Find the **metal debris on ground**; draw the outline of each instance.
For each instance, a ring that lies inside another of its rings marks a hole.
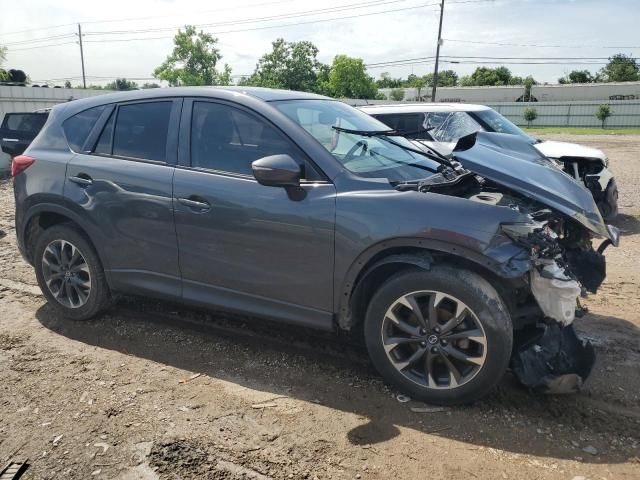
[[[411,407],[410,411],[417,413],[436,413],[446,411],[447,409],[446,407],[430,406],[428,407]]]
[[[398,394],[396,397],[397,401],[401,403],[406,403],[410,401],[411,399],[411,397],[402,394]]]

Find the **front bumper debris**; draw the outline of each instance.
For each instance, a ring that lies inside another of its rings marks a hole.
[[[541,324],[534,335],[530,335],[526,338],[516,338],[516,343],[511,360],[511,369],[522,385],[537,393],[552,394],[565,394],[574,393],[580,390],[584,382],[589,375],[595,362],[595,351],[590,342],[579,339],[572,325],[562,326],[554,322],[550,324]]]
[[[554,260],[544,260],[546,264],[541,268],[534,268],[531,272],[531,291],[544,315],[558,322],[564,326],[570,325],[574,321],[577,300],[581,293],[581,288],[579,283],[567,276]]]

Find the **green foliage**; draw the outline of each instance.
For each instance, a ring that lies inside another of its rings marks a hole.
[[[611,116],[613,112],[611,110],[609,105],[607,104],[603,104],[599,105],[596,111],[595,115],[602,123],[602,128],[605,128],[605,123],[607,119]]]
[[[495,86],[518,85],[532,85],[538,83],[530,76],[524,78],[517,76],[513,76],[510,70],[503,66],[493,68],[479,67],[469,76],[462,77],[460,80],[460,86]]]
[[[607,65],[601,69],[598,76],[600,81],[609,82],[617,82],[636,81],[640,80],[640,66],[636,58],[622,54],[616,54],[609,58],[609,61]]]
[[[524,110],[523,115],[524,120],[527,121],[528,127],[530,127],[532,122],[538,117],[537,110],[533,107],[529,107]]]
[[[307,41],[293,42],[288,42],[280,38],[272,42],[272,51],[262,56],[259,60],[254,73],[242,84],[272,88],[278,88],[301,91],[318,91],[318,75],[322,66],[317,59],[318,48],[312,43]]]
[[[1,66],[4,62],[6,58],[7,47],[0,46],[0,64]]]
[[[320,87],[324,92],[334,97],[340,98],[371,99],[375,98],[377,92],[377,88],[373,78],[366,73],[366,69],[363,60],[358,58],[349,57],[345,55],[337,55],[334,59],[329,72],[327,82]]]
[[[587,70],[574,70],[564,77],[558,79],[559,84],[585,83],[592,83],[595,81],[595,77]]]
[[[0,69],[0,81],[4,82],[9,80],[9,75],[7,71],[1,68]]]
[[[64,84],[64,88],[72,88],[72,85],[70,81],[68,80],[66,80]]]
[[[420,99],[422,89],[428,85],[427,81],[426,76],[421,77],[417,77],[413,76],[416,77],[412,79],[409,86],[415,88],[417,91],[417,96],[416,94],[417,99]],[[431,82],[433,82],[433,78],[431,78]]]
[[[217,71],[216,66],[222,57],[216,45],[218,40],[211,35],[202,31],[198,32],[194,26],[186,25],[184,31],[179,30],[174,39],[174,50],[161,65],[154,70],[153,74],[156,78],[167,81],[171,86],[188,85],[229,85],[231,81],[231,69],[226,63],[222,71]]]
[[[390,99],[396,101],[403,101],[405,92],[403,88],[399,88],[391,90],[390,95]]]
[[[124,78],[119,78],[112,82],[108,83],[104,86],[104,89],[109,90],[114,90],[123,91],[134,90],[138,88],[137,82],[130,81]]]
[[[380,92],[378,92],[375,97],[376,100],[387,100],[387,98],[384,93]]]
[[[150,83],[146,82],[148,83],[144,83],[141,87],[142,89],[161,88],[161,84],[160,86],[159,84],[154,82]]]
[[[406,81],[400,78],[391,78],[387,72],[383,72],[380,79],[376,80],[376,86],[379,88],[398,88],[404,86]]]

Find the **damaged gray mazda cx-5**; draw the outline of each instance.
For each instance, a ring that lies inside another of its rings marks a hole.
[[[373,118],[338,101],[312,94],[256,88],[202,88],[156,89],[98,96],[55,106],[41,132],[25,152],[13,159],[17,242],[23,255],[34,267],[39,285],[51,305],[71,319],[84,320],[105,311],[114,292],[148,295],[211,308],[224,309],[325,330],[344,329],[363,335],[372,361],[385,380],[416,399],[439,404],[470,402],[492,390],[509,366],[523,384],[535,391],[562,392],[576,391],[589,374],[594,360],[593,347],[577,338],[571,323],[584,312],[578,298],[598,289],[605,276],[604,250],[609,244],[618,245],[618,230],[605,224],[589,191],[526,142],[513,136],[480,132],[460,139],[450,159],[413,143]],[[597,249],[592,248],[593,238],[604,239]]]

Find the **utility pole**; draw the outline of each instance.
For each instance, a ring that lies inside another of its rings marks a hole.
[[[83,86],[86,90],[86,85],[85,68],[84,63],[83,48],[82,37],[81,26],[82,25],[78,24],[78,33],[80,50],[81,60],[82,72]]]
[[[435,64],[433,79],[433,83],[431,99],[432,102],[435,102],[438,78],[439,55],[440,51],[440,47],[442,43],[442,28],[444,8],[444,1],[446,0],[441,0],[441,4],[440,6],[441,10],[440,15],[438,36],[437,45]]]

